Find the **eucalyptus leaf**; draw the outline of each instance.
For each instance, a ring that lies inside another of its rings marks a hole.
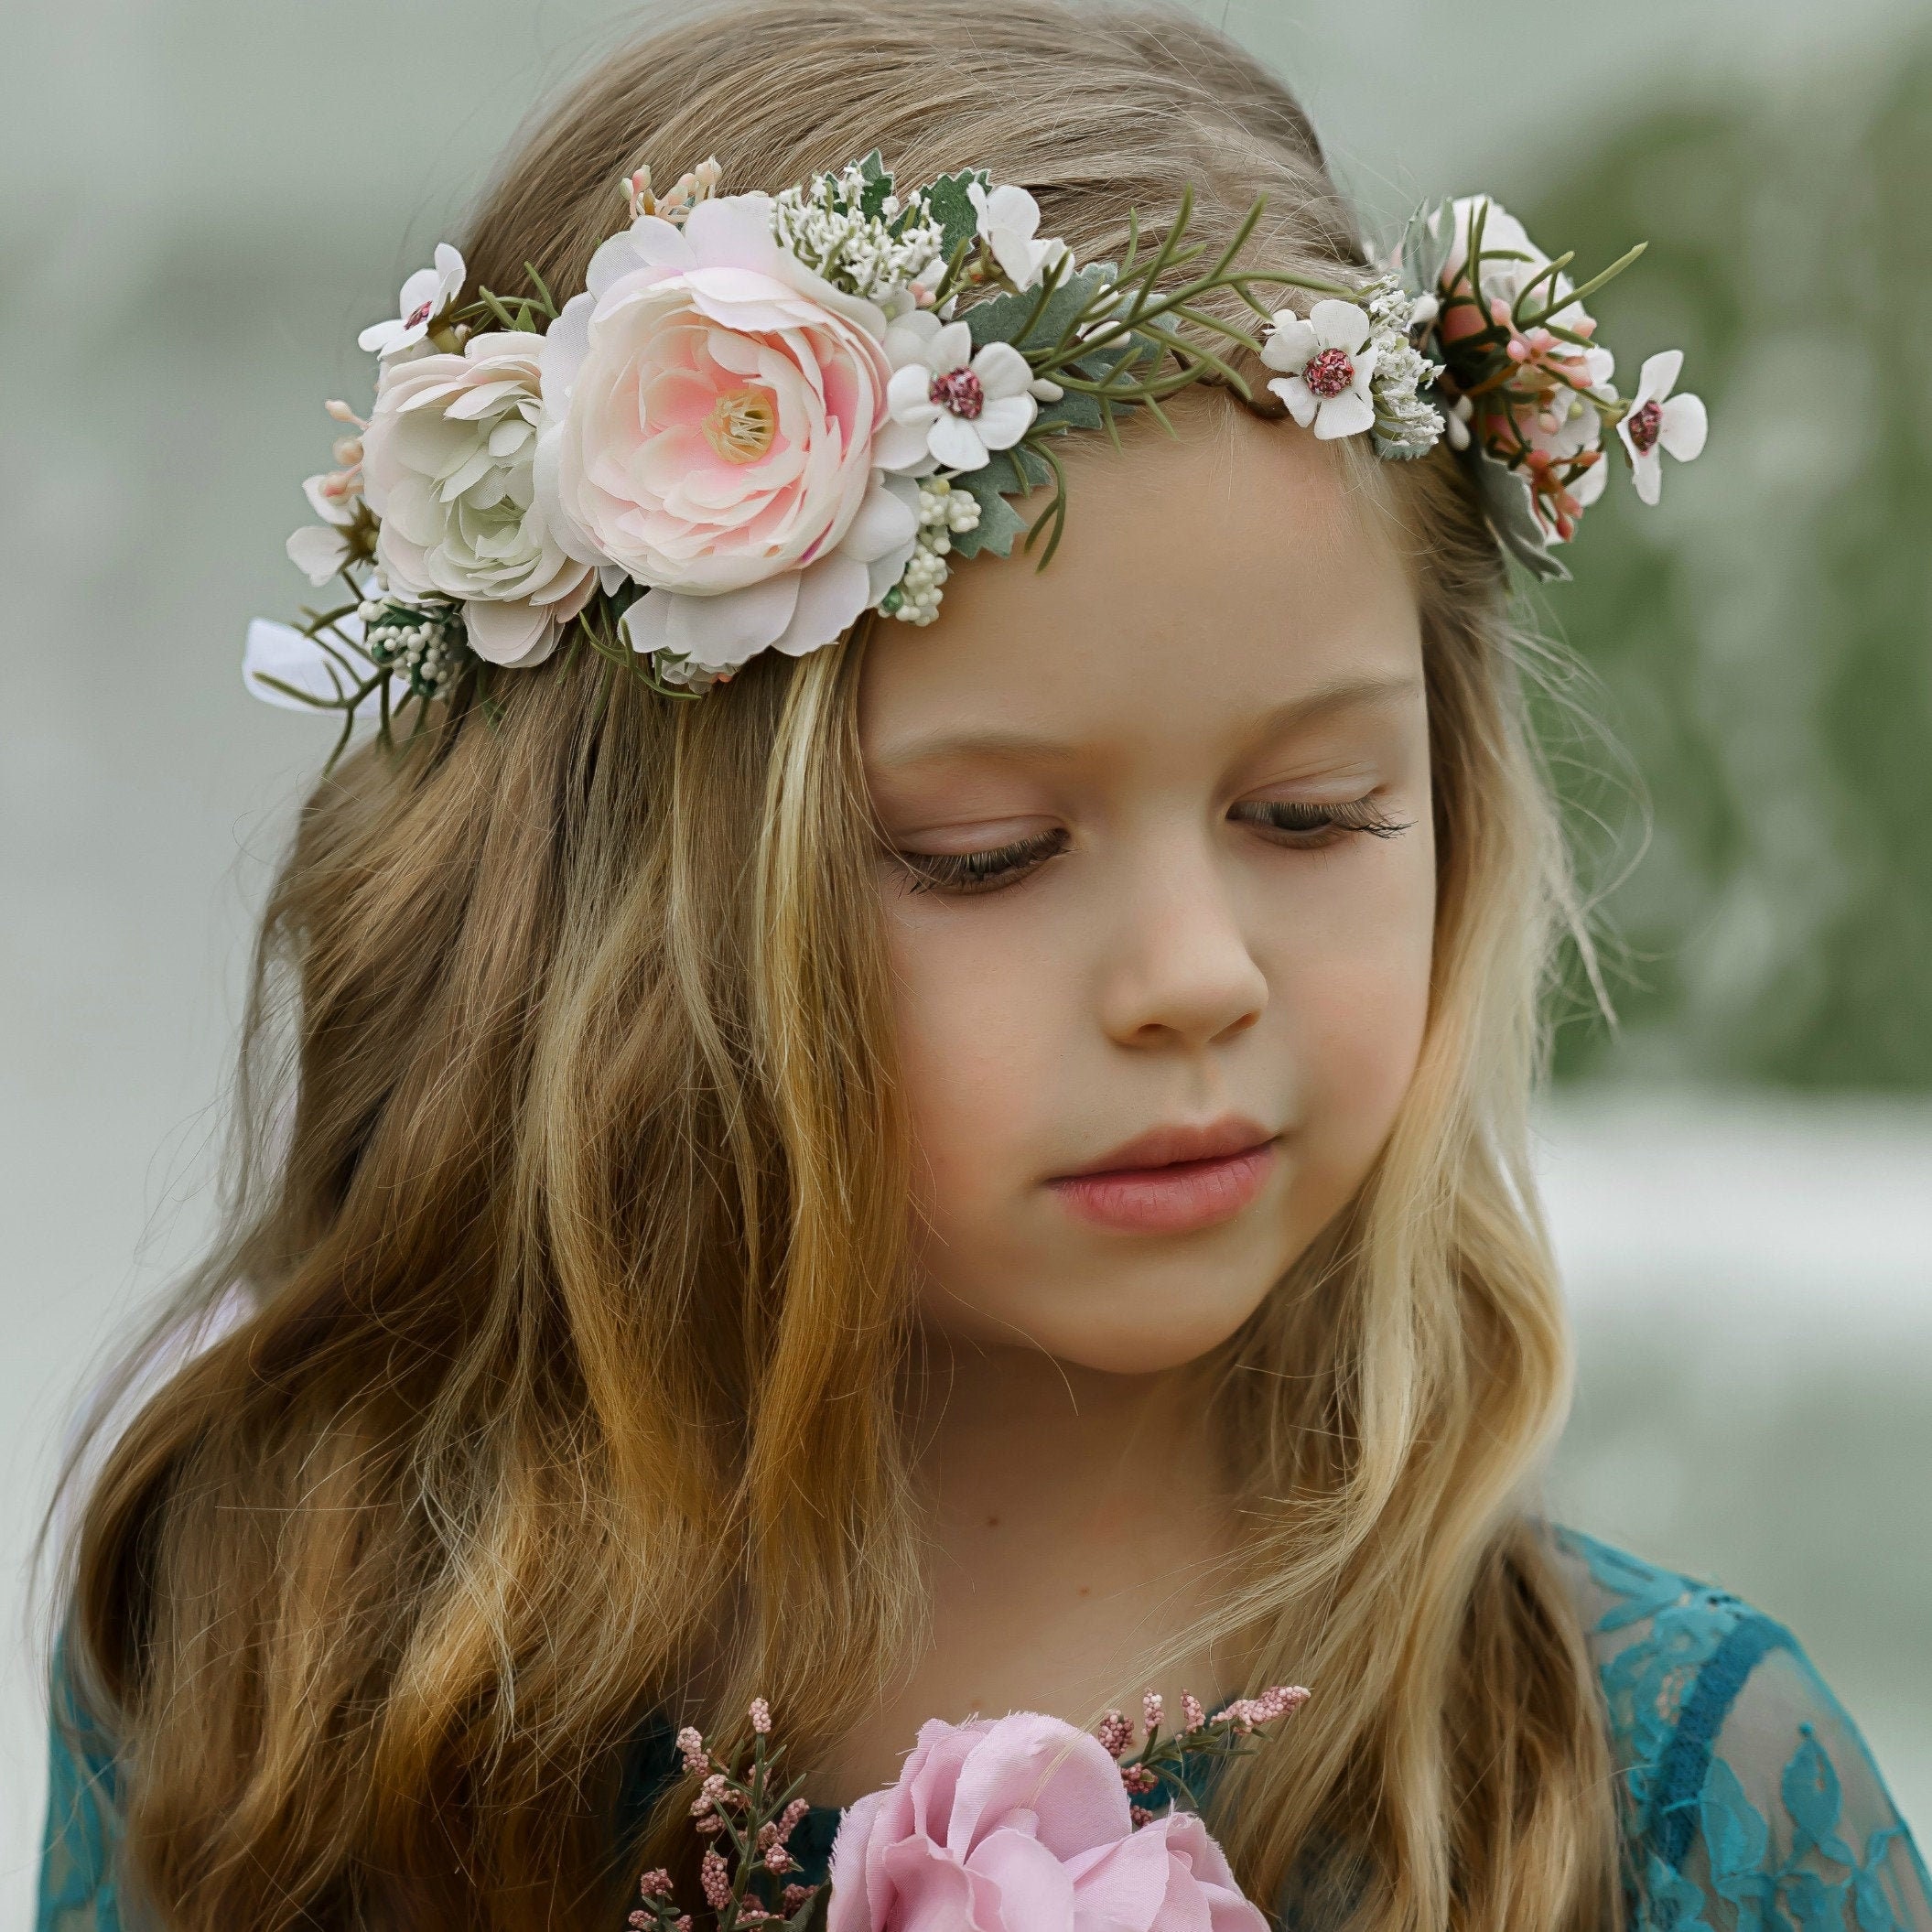
[[[881,152],[876,147],[858,164],[864,183],[859,200],[859,211],[869,221],[882,218],[886,200],[893,191],[893,178],[884,165]]]
[[[1530,484],[1521,474],[1474,447],[1466,454],[1484,502],[1487,521],[1499,544],[1534,576],[1543,581],[1568,580],[1571,574],[1558,556],[1533,508]]]
[[[924,200],[931,217],[941,228],[940,257],[949,262],[961,243],[969,242],[977,232],[977,214],[967,192],[969,185],[977,180],[984,189],[989,178],[986,170],[968,169],[937,178],[925,191]]]
[[[1411,216],[1401,242],[1400,257],[1404,286],[1410,295],[1435,292],[1452,249],[1455,231],[1454,210],[1452,203],[1441,200],[1421,205]]]
[[[968,491],[980,505],[980,521],[974,529],[951,534],[952,555],[967,559],[986,550],[1001,556],[1010,556],[1014,541],[1024,534],[1027,525],[998,488],[988,465],[988,469],[952,478],[952,488]],[[1010,478],[1009,465],[1005,473]]]
[[[1016,346],[1054,347],[1084,311],[1114,280],[1117,272],[1111,263],[1096,263],[1071,275],[1041,304],[1038,289],[1014,295],[1002,295],[967,308],[964,315],[976,348],[996,341],[1012,342]],[[1021,329],[1027,330],[1024,340],[1018,339]],[[1029,329],[1029,318],[1036,318]]]
[[[1062,425],[1083,429],[1099,429],[1104,423],[1100,403],[1091,395],[1069,391],[1055,402],[1042,405],[1036,417],[1036,426],[1044,426]]]

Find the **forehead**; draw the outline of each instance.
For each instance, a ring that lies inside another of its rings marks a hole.
[[[868,763],[892,764],[950,738],[1174,742],[1198,735],[1222,739],[1333,692],[1375,685],[1420,689],[1420,637],[1414,596],[1387,520],[1350,460],[1291,424],[1258,421],[1217,396],[1176,414],[1178,440],[1143,425],[1120,451],[1092,433],[1065,439],[1069,512],[1063,542],[1044,571],[1021,552],[955,563],[938,622],[924,630],[886,622],[876,627],[862,681],[860,727]],[[1047,502],[1043,491],[1020,506],[1030,516]]]

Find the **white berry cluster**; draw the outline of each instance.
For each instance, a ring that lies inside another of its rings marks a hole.
[[[1414,347],[1414,335],[1435,319],[1438,305],[1434,296],[1410,297],[1394,276],[1386,277],[1366,293],[1362,302],[1372,325],[1370,342],[1377,353],[1370,390],[1376,415],[1373,434],[1378,456],[1409,459],[1425,454],[1445,432],[1441,411],[1420,394],[1439,379],[1443,370]]]
[[[848,293],[883,303],[923,277],[934,278],[941,266],[941,228],[927,216],[923,198],[914,197],[908,219],[893,232],[893,224],[906,207],[896,195],[886,195],[881,216],[867,216],[860,204],[869,181],[856,162],[838,172],[818,176],[808,187],[783,189],[773,198],[772,218],[775,240],[800,262]]]
[[[470,656],[460,606],[451,602],[410,603],[391,598],[363,600],[357,611],[364,626],[363,649],[372,661],[406,680],[412,696],[430,699],[440,697]]]
[[[968,491],[954,489],[944,477],[921,480],[917,545],[899,583],[880,608],[897,620],[922,626],[932,623],[938,614],[949,567],[946,559],[952,548],[952,536],[976,529],[980,520],[980,503]]]

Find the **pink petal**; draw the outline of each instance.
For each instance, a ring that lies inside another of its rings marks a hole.
[[[771,231],[771,200],[764,194],[752,193],[707,200],[693,208],[683,224],[682,233],[697,263],[707,266],[720,263],[776,273],[780,254]]]
[[[869,562],[914,539],[918,530],[918,490],[911,482],[890,483],[882,481],[870,488],[841,542],[841,550],[863,562]]]
[[[786,630],[798,599],[799,575],[787,571],[738,590],[703,597],[653,589],[626,610],[621,627],[633,650],[642,653],[664,651],[690,658],[711,671],[734,669],[770,645]]]
[[[540,663],[553,653],[559,632],[549,611],[528,600],[497,601],[472,599],[464,604],[464,617],[470,644],[487,661],[504,666],[524,666]]]
[[[1074,1886],[1067,1866],[1031,1833],[1002,1829],[990,1834],[975,1848],[966,1862],[968,1871],[986,1884],[998,1900],[999,1932],[1072,1932],[1075,1922]]]
[[[870,595],[870,577],[863,561],[838,551],[796,573],[797,595],[793,617],[771,646],[791,656],[801,656],[835,642],[867,610]]]

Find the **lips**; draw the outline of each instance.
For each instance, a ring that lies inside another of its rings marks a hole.
[[[1238,1215],[1258,1197],[1278,1160],[1278,1138],[1251,1119],[1230,1117],[1201,1126],[1161,1126],[1120,1145],[1085,1168],[1050,1180],[1046,1184],[1071,1214],[1092,1224],[1121,1232],[1179,1235],[1218,1225]]]

